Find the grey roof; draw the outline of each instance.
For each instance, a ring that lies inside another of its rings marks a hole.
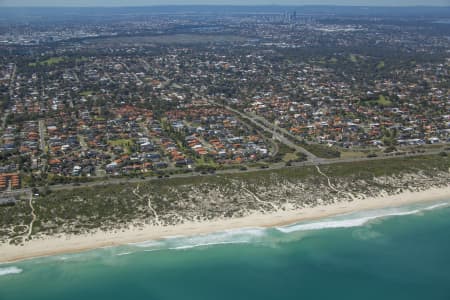
[[[17,200],[13,197],[0,197],[0,205],[11,204],[15,204]]]

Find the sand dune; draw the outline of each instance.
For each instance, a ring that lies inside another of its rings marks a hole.
[[[118,232],[104,232],[100,231],[89,234],[54,236],[28,241],[22,246],[16,246],[4,244],[0,246],[0,262],[9,262],[36,257],[83,251],[97,248],[158,239],[169,236],[190,235],[202,234],[231,229],[249,227],[267,227],[291,224],[301,221],[317,219],[345,213],[405,205],[423,202],[430,202],[442,200],[450,200],[450,186],[443,188],[434,188],[418,192],[412,192],[406,191],[396,195],[372,198],[359,199],[349,202],[341,202],[289,211],[278,211],[266,214],[254,214],[240,218],[186,223],[172,226],[156,226],[134,227]]]

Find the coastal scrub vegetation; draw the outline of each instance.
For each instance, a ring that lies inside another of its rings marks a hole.
[[[120,230],[127,227],[149,225],[162,226],[190,221],[198,222],[222,218],[241,217],[255,212],[266,213],[277,210],[287,210],[365,198],[381,194],[393,194],[408,190],[415,191],[429,188],[433,186],[447,186],[449,181],[450,158],[448,156],[432,155],[324,165],[262,170],[251,172],[204,176],[193,176],[182,178],[169,178],[155,179],[139,183],[129,183],[74,187],[53,191],[35,199],[33,204],[37,218],[34,223],[31,238],[48,235],[63,234],[79,234],[99,230],[109,231]],[[0,207],[1,242],[16,243],[24,233],[31,219],[30,208],[27,201],[20,201],[14,206]]]

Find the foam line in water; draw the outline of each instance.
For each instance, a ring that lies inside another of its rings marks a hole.
[[[199,247],[205,247],[215,245],[234,244],[241,244],[248,243],[250,242],[242,241],[233,241],[235,242],[229,241],[231,242],[215,242],[199,244],[188,245],[180,246],[169,248],[171,250],[178,250],[189,249]]]
[[[153,251],[167,249],[176,250],[225,244],[239,244],[263,241],[265,236],[270,233],[270,229],[266,228],[254,227],[256,228],[245,228],[226,230],[208,234],[189,236],[169,236],[157,241],[149,241],[137,243],[130,243],[129,246],[143,248],[147,251]],[[276,231],[287,234],[292,232],[316,230],[334,228],[345,228],[362,226],[372,220],[385,217],[410,215],[447,206],[449,206],[448,202],[444,203],[439,203],[424,207],[419,208],[415,207],[409,207],[392,208],[348,214],[313,222],[292,224],[287,226],[275,227]]]
[[[447,203],[439,203],[425,208],[424,210],[431,210],[442,207],[445,207],[449,206],[449,203],[445,202]]]
[[[162,246],[165,243],[158,241],[144,241],[146,242],[130,243],[128,245],[142,248],[146,248]]]
[[[18,274],[22,272],[23,270],[17,267],[13,266],[13,267],[0,268],[0,276],[2,276],[14,274]]]
[[[362,226],[372,220],[385,217],[396,216],[400,216],[411,215],[426,211],[450,205],[447,203],[439,203],[424,208],[402,211],[398,209],[387,209],[382,211],[368,212],[364,213],[367,215],[356,214],[346,215],[351,218],[345,219],[340,219],[334,218],[334,219],[317,222],[298,224],[280,227],[275,228],[279,231],[285,233],[289,233],[297,231],[305,231],[325,229],[334,228],[345,228]],[[355,216],[352,218],[351,216]]]
[[[124,253],[119,253],[115,255],[117,256],[122,256],[131,254],[133,252],[122,252]]]
[[[372,220],[384,217],[395,216],[402,216],[406,215],[417,214],[421,210],[411,210],[413,211],[406,212],[388,213],[358,218],[343,220],[335,220],[316,222],[303,224],[293,225],[285,227],[279,227],[276,229],[284,233],[288,233],[298,231],[318,230],[322,229],[337,228],[341,228],[358,227],[363,225],[367,223]]]
[[[256,238],[264,236],[266,228],[243,228],[241,229],[227,230],[214,233],[194,236],[171,236],[158,241],[151,241],[129,244],[128,245],[141,248],[148,248],[153,250],[162,249],[185,249],[204,246],[208,246],[222,244],[229,244],[248,243]]]
[[[248,243],[256,238],[261,237],[265,234],[265,229],[261,228],[242,228],[244,229],[231,230],[223,231],[206,235],[203,235],[190,237],[175,239],[168,240],[167,243],[170,249],[185,249],[203,246],[206,246],[222,244],[229,244]]]

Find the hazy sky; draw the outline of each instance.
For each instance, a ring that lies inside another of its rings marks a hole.
[[[333,5],[355,5],[388,6],[413,6],[417,5],[438,6],[450,6],[450,0],[0,0],[0,6],[135,6],[158,5],[179,5],[202,4],[225,5],[223,4],[236,5],[256,5],[260,4],[265,5],[306,5],[314,4],[318,5],[322,4]]]

